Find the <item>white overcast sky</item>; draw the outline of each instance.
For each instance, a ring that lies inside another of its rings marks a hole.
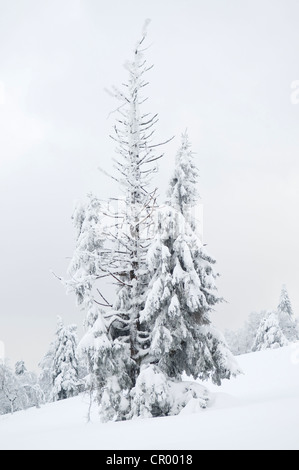
[[[96,169],[100,166],[111,169],[115,146],[109,137],[116,115],[108,115],[118,105],[104,90],[112,85],[119,85],[127,78],[123,63],[129,58],[146,18],[150,18],[147,59],[154,67],[149,74],[148,110],[159,113],[157,140],[175,135],[176,139],[167,146],[155,183],[159,186],[162,202],[181,134],[187,127],[200,172],[200,191],[204,208],[204,240],[211,255],[216,258],[220,293],[227,300],[213,315],[212,320],[220,329],[240,327],[250,311],[276,308],[282,283],[286,283],[295,312],[299,313],[298,245],[299,235],[299,106],[291,103],[291,83],[299,78],[299,1],[292,0],[0,0],[0,337],[12,362],[23,358],[29,368],[35,368],[53,338],[57,315],[61,315],[66,323],[82,324],[83,316],[76,306],[74,296],[66,296],[63,286],[50,274],[50,270],[64,277],[74,246],[74,234],[71,219],[74,203],[91,191],[103,198],[117,193],[117,189]]]

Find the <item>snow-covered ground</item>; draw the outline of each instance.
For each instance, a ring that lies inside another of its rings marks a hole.
[[[104,424],[100,423],[94,407],[91,422],[87,423],[88,398],[83,396],[45,405],[40,409],[31,409],[0,417],[0,449],[34,449],[84,449],[131,450],[146,449],[151,450],[240,449],[277,449],[299,450],[299,343],[278,349],[258,352],[237,357],[244,374],[218,387],[208,384],[213,397],[211,406],[204,410],[192,409],[192,402],[182,415],[171,417],[147,419]]]

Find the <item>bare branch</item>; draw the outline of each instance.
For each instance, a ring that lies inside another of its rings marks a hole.
[[[63,281],[63,278],[58,276],[55,272],[51,271],[50,271],[58,280]]]
[[[172,136],[171,138],[165,141],[158,144],[155,144],[148,147],[149,149],[163,145],[167,144],[168,143],[174,139],[175,137],[176,136]]]
[[[109,307],[107,306],[112,307],[111,305],[107,305],[100,302],[95,299],[92,300],[96,303],[96,304],[101,306],[104,307]]]
[[[111,175],[103,169],[100,167],[98,167],[98,170],[104,174],[106,176],[107,176],[113,180],[114,180],[119,183],[119,180]]]
[[[144,163],[145,164],[150,163],[157,160],[162,158],[164,155],[164,154],[159,155],[161,156],[155,157],[149,160],[145,160]]]
[[[106,306],[111,307],[112,307],[112,304],[110,304],[100,291],[97,287],[97,291],[101,297],[104,301],[105,303],[106,301]]]
[[[124,286],[131,288],[133,287],[131,285],[126,283],[118,278],[118,277],[113,274],[114,273],[109,272],[110,274],[116,281]]]

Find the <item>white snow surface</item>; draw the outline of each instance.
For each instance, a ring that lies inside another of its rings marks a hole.
[[[193,398],[178,416],[160,418],[136,419],[131,421],[100,423],[95,404],[92,409],[91,423],[86,421],[89,398],[83,395],[57,402],[44,405],[39,409],[33,408],[10,415],[0,416],[0,450],[35,450],[58,449],[73,450],[77,449],[132,450],[144,449],[153,450],[185,450],[205,449],[254,450],[258,449],[271,450],[299,450],[299,342],[279,349],[270,349],[244,355],[237,358],[244,374],[234,379],[224,381],[221,388],[205,382],[212,395],[211,404],[205,409],[200,408]]]

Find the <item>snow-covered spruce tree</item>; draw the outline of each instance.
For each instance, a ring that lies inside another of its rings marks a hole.
[[[105,312],[98,308],[95,323],[89,322],[90,327],[81,343],[88,358],[89,369],[93,376],[92,386],[97,388],[97,396],[104,419],[124,419],[130,408],[128,401],[130,397],[129,392],[136,382],[141,364],[148,352],[149,336],[146,325],[140,325],[140,311],[144,306],[146,291],[149,280],[146,262],[146,254],[150,243],[156,190],[150,188],[151,178],[156,171],[156,161],[163,155],[156,155],[156,148],[163,144],[152,143],[157,116],[142,110],[146,99],[142,94],[146,84],[146,74],[151,68],[147,64],[143,51],[146,31],[135,47],[133,60],[126,65],[129,77],[122,91],[114,89],[113,94],[120,102],[117,112],[118,117],[112,138],[117,144],[116,151],[118,155],[115,164],[118,174],[114,177],[118,182],[124,197],[119,199],[118,210],[111,212],[107,203],[103,213],[116,222],[104,230],[106,241],[104,245],[100,246],[96,258],[102,274],[96,273],[92,280],[98,281],[105,276],[113,281],[117,285],[116,298],[111,307],[96,283],[93,293],[98,293],[97,298],[85,289],[83,297],[91,310],[95,309],[94,303],[106,308]]]
[[[119,117],[115,126],[113,138],[117,145],[116,150],[118,154],[116,165],[118,172],[117,179],[124,195],[125,211],[121,211],[117,214],[119,231],[116,243],[116,247],[109,272],[116,281],[118,286],[116,298],[111,313],[110,329],[113,339],[118,339],[129,346],[128,353],[133,365],[130,372],[133,385],[139,373],[140,366],[148,350],[148,333],[146,325],[140,323],[140,311],[143,309],[149,280],[149,276],[146,261],[146,256],[152,237],[150,230],[153,223],[153,214],[156,204],[156,190],[151,188],[151,177],[157,170],[155,162],[163,155],[156,155],[156,150],[162,143],[153,143],[152,139],[158,118],[156,114],[153,115],[143,110],[143,104],[147,99],[142,95],[147,83],[146,74],[152,67],[147,65],[143,50],[146,33],[146,28],[142,37],[135,47],[133,60],[127,64],[129,77],[122,91],[114,90],[114,95],[121,102],[118,111]]]
[[[181,375],[184,371],[195,378],[206,379],[210,377],[215,383],[220,384],[223,378],[228,378],[238,373],[238,367],[221,334],[211,325],[210,314],[214,306],[222,299],[218,296],[215,281],[216,276],[213,270],[214,261],[206,252],[201,242],[184,217],[173,208],[166,206],[157,212],[157,234],[148,253],[148,265],[152,277],[144,309],[141,314],[141,320],[150,326],[151,334],[151,342],[149,352],[151,362],[157,365],[169,377],[180,380]]]
[[[127,63],[128,79],[121,90],[114,88],[112,94],[120,103],[117,109],[118,116],[112,137],[116,144],[117,157],[115,163],[117,174],[112,178],[118,181],[123,197],[113,200],[118,202],[116,210],[110,210],[110,203],[100,205],[94,198],[92,206],[78,209],[73,217],[77,231],[76,249],[68,271],[70,278],[67,282],[68,289],[75,292],[79,303],[85,312],[87,331],[79,346],[80,353],[86,358],[90,374],[89,381],[91,389],[95,389],[102,413],[103,419],[124,419],[129,409],[130,391],[136,382],[141,364],[148,353],[149,335],[145,324],[141,325],[139,317],[144,305],[149,278],[146,262],[146,255],[152,236],[150,230],[153,225],[153,215],[156,204],[156,190],[151,188],[151,177],[156,171],[156,161],[163,156],[155,152],[164,143],[153,143],[154,128],[158,120],[157,114],[152,114],[143,109],[146,98],[142,95],[147,83],[146,74],[152,67],[148,66],[144,55],[147,23],[141,39],[135,47],[132,61]],[[103,294],[101,284],[103,278],[109,279],[116,284],[116,299],[111,304]]]
[[[133,61],[127,64],[129,77],[122,91],[114,89],[113,95],[121,101],[117,110],[118,116],[112,137],[117,145],[118,159],[114,162],[119,174],[112,177],[119,182],[123,195],[119,202],[119,210],[109,213],[109,203],[105,207],[106,216],[115,217],[115,223],[111,230],[98,226],[94,232],[98,241],[103,239],[100,232],[105,234],[106,241],[92,253],[81,246],[76,254],[75,269],[70,271],[73,282],[71,287],[80,297],[81,303],[87,313],[87,332],[80,344],[80,350],[87,358],[91,379],[91,387],[96,388],[97,396],[104,419],[125,419],[141,412],[132,389],[138,383],[142,389],[146,373],[144,368],[148,363],[152,371],[159,377],[158,384],[164,373],[151,352],[151,321],[144,318],[142,322],[140,313],[145,309],[150,279],[156,273],[148,271],[147,254],[153,239],[153,225],[156,206],[156,191],[151,188],[151,178],[156,169],[156,160],[163,156],[155,152],[161,144],[153,143],[152,139],[157,117],[143,110],[143,104],[147,99],[142,95],[147,83],[145,76],[150,69],[144,57],[144,43],[146,36],[146,31],[136,46]],[[214,370],[214,380],[224,375],[226,350],[224,342],[217,337],[207,319],[205,339],[205,363],[203,367],[208,371],[207,352],[209,348],[210,369]],[[117,284],[116,299],[111,306],[99,288],[98,281],[105,276]],[[198,269],[204,278],[209,278],[209,267],[204,273],[203,264],[212,262],[209,256],[202,251],[201,265]],[[206,301],[212,305],[218,296],[206,284],[204,288]],[[155,415],[162,415],[166,413],[164,405],[160,408],[155,405],[160,402],[153,397]],[[94,259],[96,269],[90,277],[89,266],[89,259]],[[85,214],[81,211],[77,220],[81,231]],[[87,253],[87,259],[81,256],[81,252]],[[78,265],[80,276],[75,275]],[[129,402],[130,396],[133,401],[132,407]],[[99,212],[103,213],[103,208],[99,208]],[[196,266],[200,261],[195,259]],[[100,304],[105,310],[99,309]],[[198,312],[194,312],[194,319]],[[204,313],[200,319],[204,320]],[[177,410],[181,406],[176,404]]]
[[[146,359],[148,366],[144,365],[132,394],[133,400],[132,413],[138,414],[141,410],[147,416],[174,414],[182,408],[177,402],[174,408],[173,383],[169,380],[180,381],[183,373],[204,380],[211,377],[214,382],[220,385],[222,379],[237,375],[240,371],[222,335],[211,325],[210,314],[216,304],[222,300],[218,295],[215,281],[217,276],[213,270],[214,261],[206,252],[196,232],[196,222],[192,215],[192,209],[198,202],[197,182],[198,172],[195,166],[187,135],[184,133],[181,147],[177,155],[175,175],[171,180],[168,195],[168,205],[156,211],[155,237],[148,251],[147,264],[151,278],[144,308],[140,315],[141,325],[145,324],[150,333],[150,342],[149,353]],[[202,407],[206,406],[206,391],[192,388],[193,398],[197,397]],[[184,396],[180,399],[186,404]]]
[[[79,383],[78,376],[78,361],[76,353],[77,343],[77,338],[76,333],[77,327],[74,325],[64,326],[61,318],[59,316],[57,322],[56,336],[54,344],[54,351],[52,375],[53,386],[52,393],[53,401],[69,398],[78,394],[78,387]]]
[[[298,323],[294,315],[292,307],[287,290],[286,286],[284,284],[281,291],[279,304],[277,308],[278,317],[280,326],[284,334],[288,341],[293,342],[298,341],[299,337],[299,332]]]
[[[268,312],[261,322],[256,335],[252,348],[252,352],[268,349],[274,349],[288,345],[288,341],[283,332],[279,324],[278,316],[276,312]]]

